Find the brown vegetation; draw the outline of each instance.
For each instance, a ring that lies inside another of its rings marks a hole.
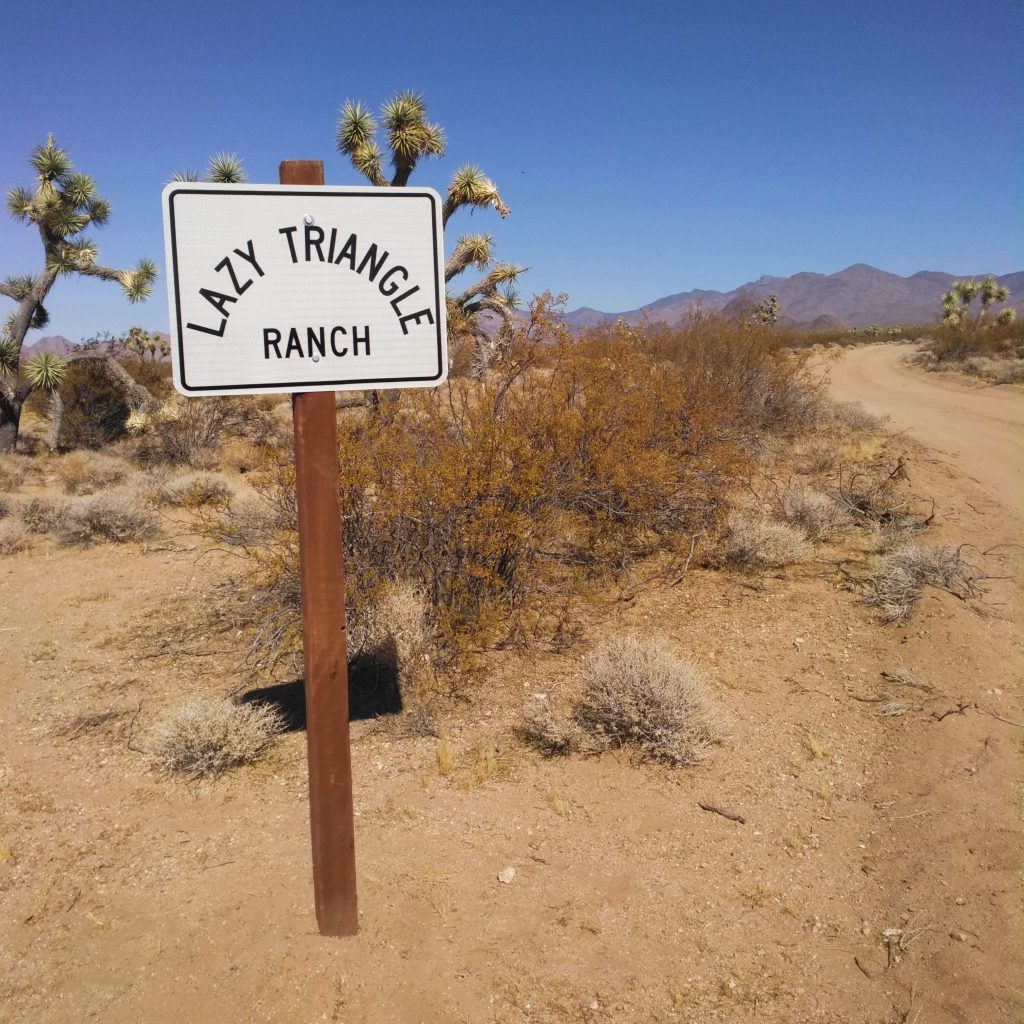
[[[679,328],[599,328],[577,340],[561,329],[541,299],[529,326],[482,385],[457,376],[439,389],[403,393],[368,410],[350,409],[340,419],[341,492],[350,608],[354,621],[396,575],[422,591],[441,642],[451,652],[560,628],[549,612],[558,599],[616,574],[654,550],[692,554],[695,543],[718,532],[728,510],[730,492],[753,464],[753,453],[765,432],[799,432],[819,417],[821,388],[802,358],[786,351],[770,328],[744,326],[701,314]],[[251,479],[264,502],[262,515],[251,509],[207,521],[208,530],[248,554],[265,626],[262,653],[276,658],[298,646],[294,475],[289,450],[268,448],[263,467]]]

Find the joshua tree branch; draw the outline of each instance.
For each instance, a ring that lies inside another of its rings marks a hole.
[[[102,266],[97,264],[92,264],[87,266],[76,268],[76,272],[84,276],[96,277],[103,280],[121,283],[122,278],[126,271]]]
[[[10,286],[3,282],[0,282],[0,294],[12,299],[18,300],[18,294]]]
[[[405,164],[396,164],[396,168],[391,183],[391,187],[405,187],[415,167],[415,162]]]

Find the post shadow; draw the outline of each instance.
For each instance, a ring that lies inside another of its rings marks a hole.
[[[361,721],[400,713],[403,708],[398,675],[398,657],[394,641],[389,641],[370,652],[362,653],[349,662],[349,721]],[[239,703],[264,703],[274,708],[283,717],[286,732],[306,731],[305,681],[301,678],[292,681],[248,690],[239,697]]]

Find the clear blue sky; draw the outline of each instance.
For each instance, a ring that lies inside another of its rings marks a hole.
[[[832,272],[861,261],[904,275],[921,269],[1004,273],[1024,268],[1021,194],[1023,5],[1018,0],[903,2],[676,2],[601,0],[540,3],[319,2],[294,4],[134,2],[51,3],[7,19],[0,44],[4,124],[0,176],[3,187],[31,183],[28,152],[51,131],[114,206],[110,224],[95,234],[104,264],[127,265],[145,254],[164,262],[159,194],[173,170],[202,166],[218,150],[242,155],[252,181],[274,182],[281,159],[324,159],[329,184],[359,180],[333,147],[337,113],[346,96],[377,106],[400,88],[420,89],[448,136],[448,156],[424,165],[411,182],[443,188],[454,166],[475,161],[497,182],[513,214],[503,222],[491,211],[459,215],[449,225],[449,241],[467,231],[491,232],[501,258],[531,267],[522,292],[566,290],[571,302],[617,312],[694,286],[727,290],[765,273]],[[117,285],[61,280],[52,294],[50,332],[77,340],[97,331],[168,327],[163,279],[147,304],[129,307]],[[32,232],[4,215],[0,224],[0,276],[38,268],[38,243]]]

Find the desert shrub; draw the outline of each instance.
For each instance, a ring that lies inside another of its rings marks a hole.
[[[789,523],[770,518],[764,514],[739,511],[729,513],[723,540],[726,560],[733,565],[755,569],[786,566],[800,561],[808,556],[810,551],[804,530]]]
[[[640,759],[684,766],[699,763],[722,738],[722,721],[703,676],[692,663],[676,657],[662,640],[628,636],[607,641],[584,658],[579,674],[584,688],[567,717],[560,718],[552,712],[527,720],[521,731],[526,739],[548,754],[597,753],[627,747]]]
[[[158,523],[153,514],[141,506],[138,497],[120,492],[82,497],[74,500],[56,522],[55,531],[64,544],[86,544],[102,539],[117,543],[148,540],[158,532]]]
[[[892,551],[883,558],[868,583],[867,597],[868,603],[880,609],[885,621],[898,621],[909,617],[925,585],[956,592],[962,596],[972,596],[976,591],[975,583],[978,577],[973,568],[963,561],[960,548],[950,546],[921,547],[913,543],[908,543]]]
[[[996,384],[1015,384],[1024,383],[1024,358],[1017,358],[1010,355],[999,358],[983,356],[970,356],[964,362],[962,368],[965,373]]]
[[[193,472],[156,477],[147,491],[148,495],[155,504],[191,509],[196,509],[211,506],[226,506],[230,502],[231,492],[225,480],[217,474],[200,472]]]
[[[834,498],[799,483],[792,483],[782,492],[779,503],[781,517],[801,530],[808,539],[817,542],[830,540],[841,534],[853,524],[848,510]]]
[[[71,503],[65,499],[42,496],[35,496],[22,501],[18,509],[19,518],[28,530],[32,533],[46,533],[55,531],[58,523],[65,517]]]
[[[0,519],[3,519],[10,515],[11,507],[9,500],[4,495],[0,494]]]
[[[898,534],[923,529],[931,523],[931,517],[915,512],[908,500],[901,496],[896,483],[902,476],[902,461],[898,461],[893,471],[878,470],[858,471],[846,475],[840,474],[835,497],[856,523],[886,532]]]
[[[258,760],[285,726],[279,712],[265,704],[253,703],[237,705],[226,699],[193,699],[156,724],[150,740],[149,758],[154,767],[169,774],[182,775],[190,779],[217,778],[232,769]]]
[[[127,467],[121,460],[94,452],[75,452],[61,457],[56,466],[56,473],[61,482],[64,492],[73,495],[86,495],[107,489],[123,481],[127,474]]]
[[[139,454],[146,461],[171,463],[201,469],[212,468],[235,415],[234,405],[231,399],[203,398],[186,400],[170,400],[148,417],[143,429],[139,430]]]
[[[674,330],[657,326],[601,328],[577,337],[538,313],[543,297],[523,330],[482,382],[454,377],[439,388],[410,391],[339,414],[340,496],[344,525],[348,608],[354,623],[395,577],[407,581],[424,595],[440,644],[447,653],[519,639],[554,621],[545,612],[656,550],[687,553],[694,537],[716,534],[727,510],[726,493],[748,472],[765,431],[797,431],[818,415],[820,384],[802,357],[786,352],[771,331],[702,320]],[[260,651],[299,651],[296,523],[293,462],[287,446],[267,445],[258,468],[246,475],[264,501],[264,511],[239,522],[235,511],[209,526],[215,537],[243,549],[251,567]]]
[[[174,389],[172,379],[172,370],[170,362],[161,361],[150,359],[120,358],[131,377],[157,398],[166,398],[174,394]]]
[[[520,614],[584,581],[621,568],[659,546],[688,543],[693,534],[713,530],[724,512],[724,494],[750,461],[729,417],[735,403],[726,384],[693,379],[680,365],[655,361],[626,339],[578,344],[569,339],[549,335],[543,344],[522,339],[484,386],[459,378],[436,389],[404,393],[370,411],[342,414],[339,424],[342,505],[350,606],[355,618],[396,575],[422,591],[444,643],[473,633],[481,641],[507,638],[521,628]],[[220,532],[229,543],[241,543],[253,560],[257,590],[267,596],[267,615],[283,616],[282,595],[296,595],[294,471],[289,451],[268,449],[262,469],[248,476],[266,501],[273,530],[257,526],[247,541],[232,517],[224,517]]]
[[[410,583],[399,582],[382,588],[377,599],[354,614],[348,625],[348,654],[355,670],[366,670],[394,681],[403,704],[423,699],[432,671],[436,645],[429,619],[427,603],[422,592]]]
[[[138,438],[137,451],[142,460],[156,463],[163,462],[200,469],[214,469],[225,442],[234,437],[243,438],[251,446],[259,447],[282,444],[285,432],[283,422],[274,415],[275,402],[268,402],[261,398],[234,398],[170,399],[159,409],[129,423],[132,433]]]
[[[116,441],[125,434],[125,424],[131,411],[124,390],[110,375],[102,363],[91,360],[70,362],[60,389],[63,402],[63,415],[59,440],[62,448],[79,448],[98,449]]]
[[[839,424],[854,432],[877,433],[883,430],[886,418],[868,412],[860,402],[833,402],[829,408],[833,420]]]
[[[667,360],[685,370],[698,394],[716,391],[724,386],[731,397],[729,417],[731,429],[749,435],[768,430],[790,432],[806,429],[821,417],[825,383],[813,368],[810,352],[790,349],[784,336],[770,325],[738,322],[720,314],[699,309],[686,315],[677,329],[653,324],[636,329],[623,326],[594,328],[595,336],[626,335],[656,360]]]
[[[841,453],[834,443],[824,438],[815,438],[807,443],[800,446],[795,453],[795,461],[799,471],[811,475],[820,475],[834,469],[841,459]]]
[[[4,518],[0,523],[0,555],[11,555],[24,549],[28,543],[28,532],[25,527],[18,519]]]
[[[977,324],[969,319],[959,324],[945,323],[933,331],[925,349],[938,364],[962,362],[972,357],[1005,358],[1024,358],[1024,322],[1016,320],[1008,324],[988,322]]]
[[[24,456],[14,453],[6,453],[0,456],[0,491],[10,493],[18,491],[24,485],[32,470],[31,461]]]

